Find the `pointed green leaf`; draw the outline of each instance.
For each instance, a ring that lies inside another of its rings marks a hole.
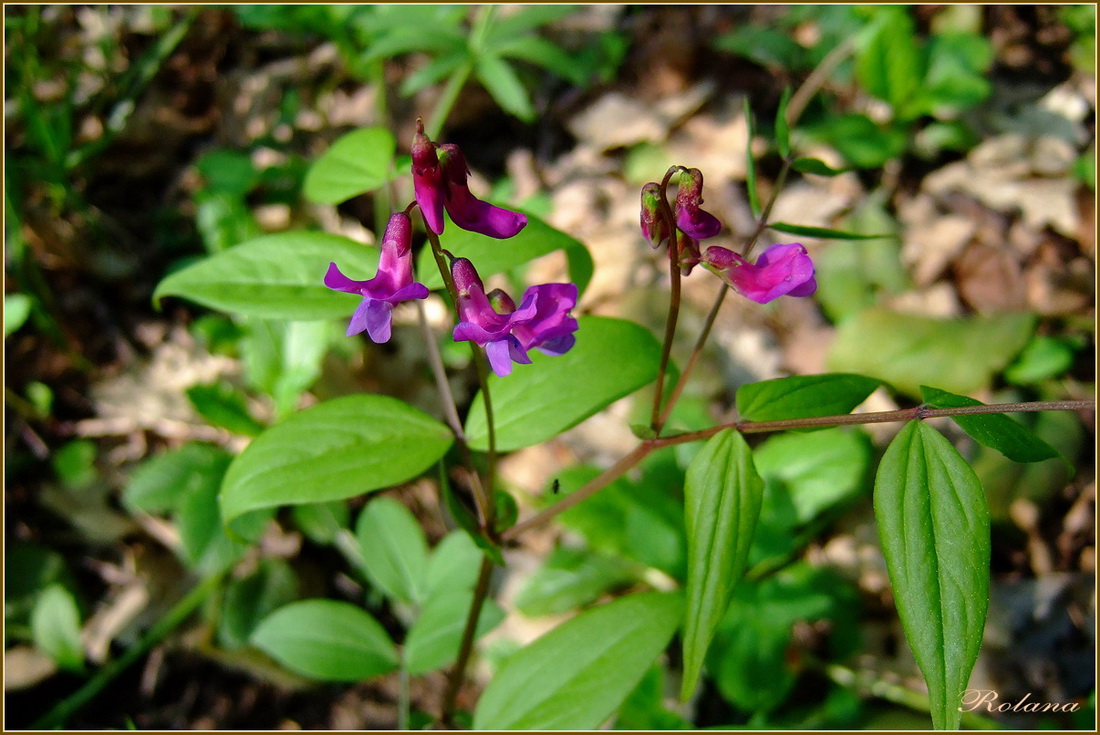
[[[563,250],[569,261],[570,279],[577,284],[579,292],[583,293],[592,275],[592,259],[586,247],[576,239],[549,225],[535,215],[518,208],[509,207],[515,211],[523,212],[528,218],[528,225],[514,237],[503,241],[459,228],[447,217],[444,239],[446,249],[456,257],[466,258],[475,263],[483,280],[494,274],[505,272],[557,250]],[[433,290],[442,289],[444,285],[430,248],[424,248],[419,257],[417,271],[420,282]]]
[[[454,438],[448,427],[398,399],[379,395],[354,395],[327,401],[298,413],[261,434],[232,463],[223,481],[221,503],[225,523],[250,510],[303,503],[313,503],[348,498],[410,480],[431,466],[448,450]]]
[[[775,133],[778,152],[785,160],[791,153],[789,127],[787,119],[787,109],[791,95],[791,89],[789,86],[784,88],[779,104],[776,115],[775,126]]]
[[[481,696],[474,714],[473,730],[527,729],[532,730],[595,729],[611,715],[638,683],[670,641],[678,626],[683,607],[682,598],[678,594],[644,593],[625,597],[586,611],[557,627],[509,657]]]
[[[360,279],[372,277],[378,266],[378,249],[366,247],[347,238],[318,232],[287,232],[257,238],[205,258],[168,276],[158,285],[153,297],[156,303],[166,296],[179,296],[213,309],[270,319],[312,320],[349,316],[362,300],[360,296],[330,290],[322,283],[330,262],[337,262],[343,272],[353,278]]]
[[[646,328],[624,320],[590,316],[580,318],[575,347],[563,355],[553,356],[531,351],[532,365],[515,365],[509,377],[490,375],[488,383],[492,402],[498,450],[507,451],[537,444],[573,426],[614,402],[655,380],[660,356],[660,344]],[[470,447],[480,450],[489,448],[483,400],[480,393],[476,396],[467,418],[466,434]]]
[[[994,374],[1005,367],[1024,346],[1032,335],[1035,316],[1025,312],[952,319],[934,318],[871,308],[841,322],[828,359],[828,366],[835,370],[862,374],[878,378],[911,395],[919,396],[919,385],[934,385],[959,394],[967,394],[988,386]]]
[[[825,239],[854,240],[867,240],[894,237],[890,234],[861,234],[821,227],[795,225],[782,222],[768,223],[769,228],[789,234],[799,235]]]
[[[514,71],[509,64],[497,56],[487,54],[478,57],[475,63],[475,75],[503,110],[526,122],[533,121],[535,114],[529,95]]]
[[[762,211],[757,190],[756,172],[752,149],[753,140],[755,136],[754,121],[748,95],[744,99],[744,113],[746,118],[747,128],[746,157],[747,168],[746,177],[746,188],[750,207],[753,217],[760,217]]]
[[[807,157],[801,157],[796,159],[792,163],[792,167],[795,171],[830,177],[839,175],[846,172],[848,169],[834,169],[819,159]]]
[[[880,385],[881,381],[860,375],[839,373],[787,377],[747,384],[738,389],[736,396],[736,406],[741,417],[753,421],[767,421],[847,414],[859,405]]]
[[[732,591],[744,571],[763,499],[764,485],[754,466],[751,451],[739,432],[727,429],[711,438],[697,454],[688,469],[685,486],[685,521],[688,537],[687,609],[683,643],[684,665],[681,699],[685,701],[691,696],[701,671],[707,649],[729,602]]]
[[[456,529],[443,538],[434,548],[427,563],[425,575],[425,598],[429,599],[434,596],[454,591],[472,590],[475,586],[482,553],[469,534],[461,529]]]
[[[31,300],[27,295],[20,293],[5,294],[4,301],[4,334],[5,338],[20,328],[26,321],[30,314],[32,304]]]
[[[457,658],[468,615],[473,599],[473,591],[449,591],[428,600],[416,621],[410,629],[405,641],[404,656],[409,675],[418,676],[450,664]],[[475,637],[480,637],[498,625],[504,618],[504,610],[491,599],[484,602],[477,623]]]
[[[326,204],[337,204],[358,195],[379,188],[388,178],[396,149],[396,142],[392,133],[384,128],[377,127],[356,130],[342,136],[312,164],[306,175],[303,186],[303,194],[311,202]]]
[[[34,643],[40,650],[48,655],[61,667],[73,671],[79,671],[83,668],[84,652],[81,639],[80,616],[76,601],[71,592],[62,585],[54,583],[48,586],[37,596],[31,616],[31,627]]]
[[[346,602],[323,599],[313,599],[292,603],[280,608],[263,620],[251,636],[252,643],[293,671],[318,680],[340,682],[362,682],[397,669],[398,653],[382,626],[365,611]]]
[[[988,447],[995,449],[1014,461],[1023,463],[1036,462],[1061,456],[1058,451],[1022,424],[1002,414],[960,415],[951,417],[971,438]],[[947,408],[982,405],[980,401],[926,386],[921,386],[922,399],[928,405],[935,408]]]
[[[531,36],[527,37],[513,37],[507,41],[493,47],[493,53],[503,57],[525,61],[541,67],[577,85],[583,85],[587,80],[588,69],[578,56],[568,53],[553,43],[543,38]]]
[[[933,724],[938,729],[959,729],[961,698],[966,688],[981,645],[988,604],[990,565],[990,518],[985,496],[975,473],[956,450],[942,435],[921,421],[910,422],[888,446],[875,479],[874,505],[879,534],[902,626],[928,686]]]
[[[420,603],[425,584],[428,555],[427,542],[423,531],[413,514],[402,504],[388,497],[380,497],[369,502],[358,518],[356,532],[362,554],[363,564],[369,578],[386,596],[410,603]]]

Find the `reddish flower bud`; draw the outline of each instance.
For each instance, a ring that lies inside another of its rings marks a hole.
[[[668,239],[668,224],[661,215],[661,192],[660,185],[654,182],[645,184],[641,191],[641,212],[640,217],[642,233],[653,248],[657,248]]]
[[[722,227],[721,223],[716,217],[700,208],[702,202],[703,175],[698,169],[692,168],[681,171],[675,207],[676,226],[695,240],[707,239],[718,234]]]

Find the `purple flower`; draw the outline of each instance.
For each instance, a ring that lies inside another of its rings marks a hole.
[[[458,146],[451,144],[444,144],[438,147],[445,186],[445,207],[455,224],[461,228],[498,239],[508,239],[519,233],[527,224],[527,217],[520,213],[494,206],[475,197],[470,191],[467,184],[469,171],[463,155]]]
[[[363,295],[363,300],[351,318],[346,334],[350,336],[366,331],[374,343],[386,343],[391,337],[392,310],[396,304],[406,301],[426,298],[430,291],[422,284],[413,282],[411,242],[411,220],[405,212],[398,212],[391,216],[382,240],[379,269],[375,277],[366,281],[357,281],[349,278],[341,272],[335,263],[331,263],[324,279],[324,284],[331,289]]]
[[[784,295],[803,297],[812,295],[817,289],[814,266],[804,246],[797,243],[773,245],[760,255],[755,265],[750,263],[738,254],[718,246],[709,246],[701,261],[742,295],[763,305]]]
[[[439,163],[435,145],[424,132],[422,119],[417,119],[417,132],[411,149],[413,178],[415,199],[423,214],[428,227],[436,234],[442,234],[445,224],[443,215],[445,192],[443,184],[443,173]]]
[[[527,352],[533,348],[550,355],[562,355],[574,346],[578,322],[569,312],[575,306],[578,294],[576,285],[571,283],[534,285],[526,290],[518,308],[508,295],[498,290],[487,295],[480,277],[468,259],[458,258],[452,262],[452,274],[458,294],[459,322],[453,330],[454,341],[472,341],[485,348],[492,370],[501,377],[511,374],[512,362],[527,364],[531,362]]]
[[[721,222],[711,214],[700,208],[702,202],[703,175],[698,168],[682,170],[674,209],[677,228],[695,240],[707,239],[718,234],[722,226]]]
[[[415,199],[423,213],[428,226],[435,234],[443,234],[445,223],[443,215],[444,208],[456,225],[465,230],[476,232],[498,239],[508,239],[519,233],[528,223],[525,215],[498,207],[478,199],[470,191],[467,184],[469,171],[461,150],[454,144],[437,145],[425,135],[422,120],[417,119],[417,131],[411,150]]]

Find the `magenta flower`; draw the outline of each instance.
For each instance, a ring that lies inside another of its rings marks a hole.
[[[425,135],[422,120],[417,120],[417,132],[411,149],[415,198],[425,217],[428,226],[435,234],[443,234],[445,223],[443,215],[444,208],[456,225],[463,229],[498,239],[508,239],[519,233],[527,224],[526,215],[494,206],[475,197],[467,186],[469,171],[461,150],[454,144],[437,145]]]
[[[762,304],[768,303],[784,295],[803,297],[812,295],[817,289],[814,266],[804,246],[797,243],[773,245],[760,255],[755,265],[750,263],[738,254],[718,246],[710,246],[700,261],[746,298]]]
[[[467,184],[469,170],[459,146],[451,144],[444,144],[438,147],[445,186],[445,207],[455,224],[464,229],[498,239],[508,239],[519,233],[527,224],[526,215],[498,207],[478,199],[470,191]]]
[[[405,212],[398,212],[391,216],[382,240],[379,269],[375,277],[366,281],[356,281],[344,275],[335,264],[331,262],[323,282],[330,289],[363,295],[363,300],[352,316],[346,332],[347,337],[366,331],[374,343],[386,343],[391,337],[392,309],[399,303],[410,300],[427,298],[429,291],[423,284],[413,282],[411,242],[411,220]]]
[[[417,119],[417,130],[411,150],[414,191],[415,199],[423,214],[428,227],[436,234],[442,234],[444,227],[443,217],[445,190],[443,183],[443,173],[439,163],[435,145],[424,132],[422,120]]]
[[[484,348],[493,371],[501,377],[511,374],[512,362],[527,364],[531,362],[527,352],[532,348],[551,355],[565,354],[575,343],[574,333],[578,327],[577,320],[569,314],[576,303],[578,294],[576,285],[571,283],[544,284],[530,287],[525,292],[518,308],[508,295],[498,290],[486,295],[482,281],[469,260],[458,257],[452,263],[452,274],[458,294],[459,322],[453,330],[454,341],[472,341]]]
[[[713,215],[700,208],[702,202],[703,175],[698,168],[682,170],[674,209],[677,228],[695,240],[707,239],[718,234],[722,226],[721,222]]]

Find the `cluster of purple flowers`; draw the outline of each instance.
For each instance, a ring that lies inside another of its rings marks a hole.
[[[661,185],[653,181],[642,188],[641,229],[646,238],[654,248],[667,241],[676,248],[682,272],[687,275],[699,262],[718,275],[735,290],[750,300],[764,304],[785,295],[797,297],[811,296],[816,290],[815,269],[805,247],[798,243],[773,245],[760,255],[754,265],[737,253],[720,246],[711,246],[701,253],[699,241],[717,235],[723,226],[718,219],[701,208],[702,202],[703,175],[698,169],[680,169],[673,215],[675,232],[670,236],[667,217],[661,212],[664,203]]]
[[[347,277],[331,262],[323,283],[331,289],[362,295],[363,300],[348,323],[347,336],[366,332],[376,344],[390,340],[393,307],[403,302],[428,297],[425,285],[414,281],[411,244],[412,222],[407,210],[418,205],[428,228],[437,235],[444,233],[446,213],[457,227],[498,239],[514,238],[527,224],[527,216],[483,202],[471,193],[467,184],[469,173],[462,151],[454,144],[436,144],[425,134],[420,120],[411,150],[415,201],[404,211],[392,214],[382,240],[379,270],[374,278],[361,282]],[[797,243],[773,245],[753,263],[736,253],[716,245],[701,251],[699,242],[719,234],[723,223],[702,208],[703,174],[697,169],[679,168],[675,204],[670,211],[661,185],[649,182],[642,190],[641,228],[644,235],[655,249],[666,241],[673,248],[685,276],[700,262],[748,299],[764,304],[782,296],[810,296],[816,289],[814,266],[804,247]],[[530,364],[529,350],[536,349],[551,355],[562,355],[574,346],[578,322],[571,314],[579,296],[575,283],[541,284],[526,289],[518,307],[509,295],[498,289],[488,293],[472,262],[464,258],[451,258],[451,275],[457,295],[458,322],[452,331],[455,341],[471,341],[484,348],[493,371],[502,377],[510,374],[513,363]]]
[[[536,349],[551,355],[561,355],[573,346],[578,323],[570,314],[579,296],[575,283],[542,284],[527,289],[518,308],[513,300],[499,288],[486,295],[482,281],[470,260],[455,257],[450,265],[458,299],[459,321],[452,332],[455,341],[471,341],[484,348],[493,371],[502,377],[510,374],[513,362],[530,364],[529,350]],[[508,239],[519,233],[528,223],[525,215],[492,205],[473,196],[467,185],[469,172],[461,150],[453,144],[435,144],[424,132],[421,121],[411,149],[415,204],[420,208],[427,226],[437,235],[445,230],[444,210],[458,227],[498,239]],[[323,283],[331,289],[362,295],[363,300],[349,322],[347,336],[366,332],[376,344],[390,340],[392,311],[398,303],[428,297],[429,289],[413,280],[411,237],[411,220],[406,210],[392,215],[382,239],[379,269],[375,278],[359,282],[342,274],[336,264],[331,262]]]

